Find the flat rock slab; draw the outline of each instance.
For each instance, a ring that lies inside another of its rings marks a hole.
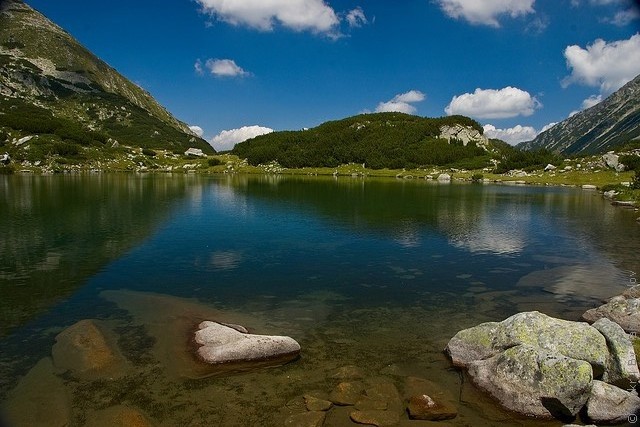
[[[18,384],[16,388],[9,393],[7,401],[3,405],[2,409],[7,418],[8,426],[47,427],[69,426],[71,420],[70,395],[61,379],[54,374],[54,368],[50,358],[44,358],[37,363]]]
[[[327,400],[323,399],[307,394],[304,397],[305,406],[308,411],[328,411],[333,405],[333,403]]]
[[[398,424],[400,420],[400,415],[396,412],[387,410],[383,411],[379,410],[368,410],[366,411],[355,411],[351,412],[350,417],[353,421],[360,424],[371,425],[380,427],[389,426],[394,426]]]
[[[320,427],[324,424],[326,413],[317,411],[310,412],[302,413],[292,415],[286,419],[284,423],[285,427]]]
[[[221,364],[237,362],[247,362],[273,360],[284,362],[295,359],[300,354],[300,345],[291,337],[247,334],[239,331],[237,326],[233,327],[216,322],[204,321],[198,326],[198,330],[195,334],[195,342],[200,346],[197,352],[200,358],[205,362],[211,364]]]

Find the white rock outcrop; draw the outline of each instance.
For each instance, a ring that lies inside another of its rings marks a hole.
[[[475,142],[479,146],[486,147],[488,143],[488,139],[477,130],[469,126],[458,125],[451,126],[442,126],[440,129],[440,134],[439,138],[446,139],[449,144],[453,138],[462,142],[465,147],[471,142]]]

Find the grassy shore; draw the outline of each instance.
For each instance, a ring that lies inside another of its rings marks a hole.
[[[70,173],[93,172],[139,172],[217,174],[270,174],[316,176],[381,177],[387,177],[401,179],[437,179],[440,174],[448,174],[453,181],[474,181],[511,183],[516,184],[573,186],[594,185],[600,190],[614,189],[618,194],[615,199],[640,202],[640,190],[633,190],[625,185],[633,181],[633,172],[616,172],[610,168],[593,168],[593,159],[582,159],[568,160],[553,171],[515,171],[505,174],[494,174],[487,170],[463,170],[440,167],[432,167],[412,169],[370,169],[361,164],[349,164],[331,168],[323,167],[291,169],[284,168],[273,162],[265,165],[253,166],[234,155],[222,154],[202,158],[186,156],[169,152],[159,151],[151,155],[143,153],[140,149],[125,147],[106,156],[99,152],[86,151],[81,158],[54,157],[42,162],[35,162],[24,161],[10,165],[4,172],[29,173]]]

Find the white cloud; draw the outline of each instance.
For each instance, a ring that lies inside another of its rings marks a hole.
[[[346,16],[346,20],[351,28],[358,28],[368,23],[367,19],[362,8],[357,6],[356,8],[348,12]]]
[[[585,99],[582,103],[582,109],[587,109],[592,107],[596,105],[601,102],[603,98],[602,95],[591,95],[589,98]]]
[[[541,103],[527,92],[520,89],[509,86],[499,90],[491,89],[483,89],[477,88],[474,93],[466,93],[458,96],[454,96],[449,105],[445,108],[445,112],[449,115],[462,115],[480,118],[489,119],[509,118],[519,116],[531,116],[535,110],[542,107]]]
[[[540,133],[544,132],[550,129],[558,123],[556,122],[552,122],[546,125],[541,129]]]
[[[212,15],[232,25],[243,25],[263,31],[271,31],[277,23],[295,31],[311,31],[315,33],[333,34],[339,23],[338,17],[334,10],[322,0],[196,0],[202,7],[203,11]]]
[[[204,73],[204,71],[202,63],[200,59],[197,59],[194,65],[194,69],[197,74],[199,75],[203,75]]]
[[[194,126],[189,126],[189,129],[195,134],[199,137],[201,137],[204,135],[204,131],[200,126],[192,125]]]
[[[397,95],[392,100],[385,102],[380,102],[374,112],[400,112],[408,114],[415,114],[417,110],[415,106],[412,104],[424,101],[426,97],[424,93],[416,90],[410,90],[412,91]]]
[[[640,19],[640,10],[634,7],[625,10],[619,11],[611,18],[605,20],[605,21],[617,26],[621,27],[629,25],[633,21]]]
[[[208,59],[204,64],[207,70],[213,75],[217,77],[242,77],[250,75],[249,73],[236,64],[234,60],[228,59]]]
[[[601,94],[609,94],[615,91],[631,80],[640,73],[640,35],[638,33],[626,40],[607,42],[599,38],[585,48],[576,45],[568,46],[565,50],[564,55],[567,61],[567,67],[571,69],[571,74],[562,81],[563,88],[575,83],[591,86],[599,86]]]
[[[231,150],[236,144],[258,136],[270,133],[275,131],[271,128],[254,125],[252,126],[246,126],[236,129],[222,131],[211,140],[211,145],[218,151],[222,151]]]
[[[535,0],[438,0],[438,3],[445,14],[454,19],[464,19],[472,24],[479,25],[485,25],[495,27],[501,27],[497,18],[501,15],[507,15],[514,18],[536,12],[533,8]]]
[[[488,124],[483,126],[485,136],[489,138],[493,138],[502,140],[512,145],[515,145],[521,142],[533,140],[539,133],[533,127],[517,125],[515,127],[504,129],[499,129],[490,124]]]

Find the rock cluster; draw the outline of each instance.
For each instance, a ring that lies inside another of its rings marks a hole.
[[[630,288],[621,295],[616,296],[610,299],[607,303],[595,308],[589,310],[583,314],[583,319],[591,323],[595,322],[600,319],[605,318],[609,319],[621,326],[626,332],[636,334],[640,333],[640,286],[635,286]]]
[[[615,423],[640,410],[640,399],[632,388],[640,380],[640,376],[631,339],[619,325],[607,319],[602,319],[590,326],[585,323],[556,319],[534,311],[516,314],[501,322],[489,322],[458,332],[449,342],[445,350],[455,366],[465,368],[474,384],[497,400],[506,409],[531,417],[568,419],[575,417],[585,408],[588,418],[593,421]],[[631,391],[623,389],[629,387]]]
[[[394,426],[409,422],[423,422],[449,420],[457,417],[457,410],[454,404],[455,399],[451,395],[429,380],[415,377],[406,377],[401,392],[392,379],[385,377],[363,378],[362,372],[357,367],[345,366],[329,377],[339,381],[330,392],[314,391],[293,400],[287,405],[295,412],[286,419],[285,426],[311,426],[334,425],[349,425],[353,423],[376,426]]]

